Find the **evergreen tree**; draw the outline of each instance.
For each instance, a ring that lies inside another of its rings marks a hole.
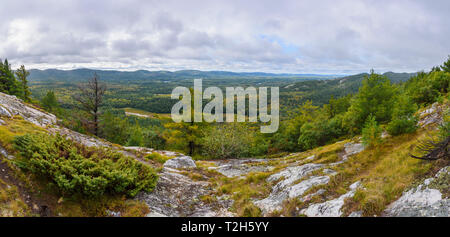
[[[377,74],[372,70],[370,75],[365,77],[359,90],[359,92],[353,101],[346,115],[344,125],[348,127],[352,133],[358,133],[364,124],[364,123],[371,114],[381,123],[391,121],[392,107],[395,91],[389,79],[385,76]]]
[[[448,59],[446,62],[445,61],[441,67],[444,72],[450,72],[450,54],[448,57]]]
[[[366,146],[371,147],[376,145],[380,143],[381,141],[381,134],[382,130],[380,126],[378,124],[374,115],[369,115],[366,121],[362,130],[362,136],[363,144]]]
[[[399,93],[396,99],[393,110],[392,116],[392,120],[387,127],[387,131],[392,135],[397,135],[405,133],[410,133],[416,130],[417,119],[414,115],[418,108],[407,95],[406,93]]]
[[[23,95],[21,96],[24,100],[29,102],[31,100],[30,95],[31,97],[31,93],[28,87],[28,82],[27,78],[30,74],[29,71],[26,70],[24,65],[21,65],[21,67],[15,71],[15,76],[16,74],[17,78],[21,85],[21,90],[23,93]]]
[[[47,91],[46,95],[41,99],[41,104],[44,109],[52,113],[58,112],[59,108],[59,106],[55,93],[52,91]]]
[[[199,145],[200,145],[201,141],[202,131],[206,125],[205,123],[194,123],[194,92],[192,88],[190,89],[191,97],[191,122],[169,123],[165,125],[166,128],[171,130],[171,132],[165,136],[166,140],[170,143],[174,144],[178,148],[185,149],[187,145],[188,154],[192,156]]]
[[[126,117],[122,118],[123,117],[115,116],[110,110],[101,116],[100,125],[100,133],[102,137],[111,142],[123,145],[125,145],[128,139],[129,135],[128,129],[129,130],[131,126]]]
[[[441,67],[439,66],[434,66],[431,70],[431,72],[437,72],[441,71]]]
[[[6,93],[11,95],[15,95],[21,97],[22,93],[21,94],[21,89],[19,86],[19,84],[14,76],[14,74],[9,63],[7,59],[5,59],[3,63],[0,60],[0,92]]]
[[[126,145],[129,146],[143,146],[144,144],[144,139],[143,132],[140,126],[136,122],[136,125],[131,128],[130,131],[129,137]]]

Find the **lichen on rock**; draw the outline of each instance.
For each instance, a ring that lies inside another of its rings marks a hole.
[[[448,180],[450,170],[450,166],[441,169],[433,178],[429,178],[423,181],[420,185],[405,192],[403,194],[399,199],[389,205],[387,209],[383,212],[385,216],[410,217],[433,216],[446,217],[450,216],[450,198],[444,198],[440,190],[436,188],[437,184],[445,178],[444,183],[446,183],[448,189],[448,184],[450,180]]]

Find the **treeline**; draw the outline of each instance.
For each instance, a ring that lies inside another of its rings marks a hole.
[[[448,95],[450,79],[450,58],[441,66],[435,67],[428,73],[422,72],[402,84],[392,84],[387,77],[371,72],[363,81],[358,93],[342,97],[337,99],[331,98],[328,104],[321,106],[314,106],[311,101],[306,102],[292,114],[290,119],[281,123],[280,130],[269,139],[273,150],[287,151],[301,151],[320,146],[358,134],[362,134],[366,144],[370,145],[378,139],[383,127],[391,135],[414,132],[416,129],[417,119],[414,115],[418,108],[428,105],[437,101],[443,101],[444,97]]]
[[[170,109],[175,102],[168,97],[161,97],[133,93],[143,88],[127,91],[112,84],[104,93],[104,97],[96,108],[83,108],[82,103],[74,101],[74,106],[62,109],[58,99],[53,91],[48,91],[40,102],[41,106],[62,118],[64,125],[79,132],[93,134],[118,144],[129,146],[143,146],[159,149],[176,150],[201,158],[231,158],[265,156],[282,152],[303,151],[361,134],[365,144],[369,146],[379,143],[382,131],[386,131],[392,136],[414,132],[417,128],[417,120],[416,113],[418,109],[438,101],[443,101],[448,94],[450,79],[450,58],[441,66],[435,67],[429,72],[421,72],[402,83],[392,83],[386,74],[380,75],[373,71],[365,75],[357,92],[353,94],[347,94],[354,89],[347,87],[342,89],[347,93],[339,93],[337,97],[331,97],[326,104],[316,103],[312,100],[308,100],[300,105],[294,103],[304,98],[297,98],[298,94],[283,94],[289,102],[278,131],[272,134],[263,134],[258,131],[260,123],[174,123],[168,118],[151,118],[127,117],[121,108],[129,106],[150,111],[157,109]],[[157,105],[143,103],[149,98],[154,98]],[[304,90],[317,90],[317,87]],[[157,88],[153,88],[153,92],[157,92]],[[316,84],[311,82],[303,85]],[[75,89],[74,95],[79,94]],[[93,123],[97,130],[93,129]],[[142,107],[136,105],[141,103]]]
[[[23,64],[21,67],[14,71],[12,70],[10,65],[7,59],[2,62],[0,59],[0,92],[6,93],[8,94],[17,96],[25,101],[30,102],[31,100],[31,93],[28,87],[28,82],[27,78],[30,74],[25,68]]]

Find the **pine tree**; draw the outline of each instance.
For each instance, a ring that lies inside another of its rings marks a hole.
[[[3,63],[0,60],[0,92],[6,93],[12,95],[20,96],[21,94],[21,89],[18,84],[19,84],[14,76],[14,74],[9,63],[7,59],[5,59]]]
[[[59,105],[56,97],[53,91],[48,91],[45,96],[41,99],[41,104],[44,109],[52,113],[54,113],[58,111]]]
[[[405,133],[410,133],[415,131],[417,127],[417,119],[414,115],[418,108],[416,104],[410,99],[406,93],[400,93],[397,97],[394,105],[393,106],[392,119],[387,126],[387,131],[392,135],[397,135]]]
[[[381,139],[381,134],[382,130],[381,128],[378,124],[376,120],[376,117],[372,115],[369,115],[366,121],[362,130],[362,136],[363,144],[366,146],[371,147],[376,145],[380,143]]]
[[[444,72],[450,72],[450,54],[448,57],[448,59],[446,62],[445,61],[441,67]]]
[[[364,79],[357,95],[353,101],[345,117],[345,125],[349,128],[352,133],[358,133],[371,113],[376,118],[377,122],[382,123],[391,121],[392,111],[392,105],[394,101],[395,89],[391,84],[390,80],[386,77],[375,73],[371,70],[371,74]]]
[[[21,97],[26,101],[30,101],[31,100],[30,95],[31,97],[31,93],[28,87],[28,82],[27,78],[30,74],[29,71],[26,70],[24,65],[21,65],[21,67],[15,71],[15,76],[16,74],[17,78],[21,85],[21,90],[23,94]]]
[[[188,150],[188,154],[192,156],[201,141],[202,131],[206,125],[205,123],[194,123],[194,115],[195,111],[192,109],[191,112],[191,122],[169,123],[165,125],[166,128],[172,130],[170,134],[166,137],[169,143],[173,143],[179,145],[186,145]],[[193,107],[194,101],[194,92],[192,88],[190,89],[191,97],[191,108]]]

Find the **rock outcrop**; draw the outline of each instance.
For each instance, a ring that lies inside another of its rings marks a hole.
[[[267,178],[267,182],[275,182],[282,179],[273,186],[272,191],[268,197],[254,202],[255,205],[259,207],[264,215],[266,215],[272,212],[281,210],[284,201],[290,199],[297,198],[302,201],[310,200],[314,196],[322,194],[325,190],[318,190],[317,192],[303,196],[308,190],[316,186],[327,184],[332,176],[337,174],[337,172],[330,168],[346,162],[349,157],[357,154],[364,150],[364,147],[362,143],[349,142],[344,145],[344,149],[340,154],[341,160],[333,163],[326,164],[302,163],[307,161],[312,162],[315,158],[315,154],[302,159],[300,163],[296,162],[294,166],[290,166],[279,172],[274,174]],[[344,194],[341,199],[331,200],[332,202],[317,206],[324,210],[323,215],[340,215],[339,211],[344,203],[342,200],[354,194],[351,190],[346,197]],[[310,173],[320,169],[322,169],[323,176],[308,176]],[[309,214],[316,215],[312,209]]]
[[[230,177],[235,177],[244,176],[252,172],[264,172],[271,171],[274,167],[267,165],[267,159],[231,159],[229,160],[224,160],[214,161],[215,167],[209,167],[209,169],[215,170],[225,176]]]
[[[344,153],[342,158],[343,160],[347,160],[350,156],[357,154],[361,152],[365,149],[363,144],[362,143],[358,143],[350,142],[345,144],[344,145]]]
[[[443,111],[442,106],[440,106],[437,102],[433,104],[429,108],[424,110],[419,115],[420,120],[418,122],[418,126],[422,127],[422,128],[432,124],[439,124],[443,122],[442,111]]]
[[[17,115],[21,116],[24,119],[34,124],[42,127],[54,124],[57,122],[56,116],[39,110],[35,108],[30,105],[26,105],[23,101],[19,99],[15,96],[5,94],[0,92],[0,116],[11,117]]]
[[[268,197],[250,200],[266,215],[279,210],[283,207],[283,202],[290,199],[297,199],[307,204],[304,209],[295,211],[298,215],[315,216],[342,216],[342,208],[346,199],[354,196],[357,189],[362,186],[359,181],[350,185],[348,192],[338,197],[327,198],[325,188],[321,189],[317,186],[327,184],[332,176],[337,174],[341,163],[352,161],[349,157],[364,151],[364,146],[359,142],[349,142],[344,144],[343,149],[338,155],[340,159],[333,163],[320,163],[321,156],[308,153],[294,153],[283,158],[265,159],[238,159],[209,161],[214,166],[202,167],[198,161],[199,168],[192,158],[177,152],[155,150],[150,148],[136,147],[123,147],[98,138],[78,133],[69,129],[59,126],[55,116],[25,103],[13,96],[0,93],[0,126],[8,125],[9,119],[19,116],[53,134],[58,133],[86,146],[93,147],[107,147],[132,157],[143,163],[151,164],[141,157],[155,152],[170,157],[176,157],[166,161],[159,173],[159,178],[155,189],[148,193],[142,192],[135,198],[146,203],[152,211],[146,216],[235,216],[231,208],[233,204],[231,197],[234,193],[221,196],[214,196],[217,192],[208,177],[200,181],[188,172],[201,171],[195,174],[201,176],[209,172],[222,178],[245,178],[251,172],[264,172],[271,175],[264,181],[270,184],[270,193]],[[403,193],[401,197],[390,205],[384,212],[384,216],[450,216],[450,202],[448,196],[450,167],[446,167],[433,177],[425,180],[422,184]],[[426,126],[443,121],[440,115],[441,108],[436,103],[429,109],[421,113],[420,126]],[[14,159],[7,150],[0,146],[0,157]],[[315,197],[320,196],[326,199],[321,203],[308,203]],[[361,211],[355,211],[349,215],[354,217],[363,215]],[[275,166],[284,168],[274,173]],[[111,216],[120,216],[120,213],[111,212]],[[315,192],[308,192],[316,186]],[[207,201],[209,195],[213,201]]]
[[[193,160],[190,156],[181,156],[171,159],[167,160],[164,164],[164,167],[169,168],[174,168],[178,169],[182,168],[186,169],[187,168],[195,168],[196,166],[195,162]]]
[[[342,216],[342,212],[341,209],[344,204],[345,199],[353,197],[357,189],[360,185],[360,181],[358,181],[349,186],[350,190],[351,191],[349,191],[343,195],[342,195],[338,198],[324,202],[324,203],[313,204],[311,205],[307,208],[300,211],[300,213],[305,215],[309,217],[338,217]]]
[[[439,189],[439,185],[444,185],[440,189],[445,189],[448,193],[450,178],[450,166],[447,166],[439,171],[433,178],[429,178],[416,187],[404,192],[400,198],[388,206],[384,213],[385,216],[404,217],[430,217],[434,216],[441,217],[450,217],[450,199],[447,197],[445,198]]]
[[[2,156],[8,159],[14,159],[14,156],[10,155],[6,150],[7,149],[4,149],[0,144],[0,157],[2,157]]]
[[[169,168],[163,168],[156,187],[151,193],[140,193],[136,198],[147,203],[151,212],[146,216],[167,216],[171,217],[180,216],[193,216],[197,217],[218,216],[233,216],[233,214],[227,210],[232,204],[231,200],[223,200],[213,204],[207,204],[200,200],[202,196],[207,195],[212,191],[208,182],[200,181],[194,181],[182,174],[177,170]]]
[[[295,184],[294,183],[307,175],[313,171],[318,169],[322,167],[322,164],[313,164],[309,163],[304,165],[298,166],[288,167],[283,170],[268,177],[266,181],[269,182],[273,182],[277,181],[281,179],[272,189],[272,191],[268,197],[264,199],[253,202],[262,210],[263,214],[267,214],[274,211],[280,210],[282,206],[283,201],[289,198],[297,197],[302,194],[314,185],[323,183],[328,182],[329,178],[327,177],[312,177],[308,180]]]
[[[192,158],[176,152],[166,151],[161,151],[147,148],[135,147],[123,147],[98,138],[82,134],[60,126],[57,123],[56,116],[39,110],[25,103],[16,97],[0,93],[0,117],[4,117],[0,120],[4,123],[3,119],[10,119],[16,115],[20,116],[25,120],[45,129],[52,134],[61,134],[67,138],[89,147],[105,147],[110,148],[129,156],[136,158],[135,152],[150,153],[156,152],[168,156],[179,156],[167,161],[159,175],[157,186],[151,193],[140,193],[137,198],[144,201],[148,204],[151,211],[148,216],[231,216],[234,214],[227,210],[233,204],[231,200],[218,198],[218,202],[212,204],[208,204],[200,200],[201,196],[209,194],[211,190],[208,182],[200,181],[194,181],[182,174],[178,169],[195,168],[196,165]],[[12,158],[4,148],[0,146],[0,155],[8,158]],[[139,159],[137,160],[141,162],[146,162]]]

